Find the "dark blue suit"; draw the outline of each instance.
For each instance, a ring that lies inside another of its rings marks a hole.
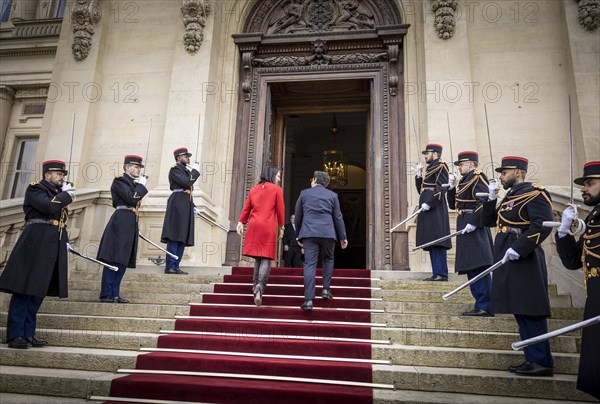
[[[298,238],[304,245],[305,254],[304,269],[304,286],[305,300],[313,300],[315,296],[315,279],[319,250],[322,252],[323,272],[323,289],[329,289],[334,265],[334,250],[336,240],[347,240],[346,232],[337,195],[320,184],[302,191],[297,201],[295,209],[295,221]]]

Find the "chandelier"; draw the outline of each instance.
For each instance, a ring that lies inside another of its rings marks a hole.
[[[341,150],[337,150],[335,147],[335,136],[338,130],[336,117],[334,113],[330,132],[333,136],[333,148],[329,150],[325,150],[322,152],[323,166],[324,171],[328,173],[332,184],[342,186],[348,184],[347,175],[347,165],[345,153]]]

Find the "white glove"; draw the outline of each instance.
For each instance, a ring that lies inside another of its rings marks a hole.
[[[509,248],[506,252],[502,260],[504,262],[506,262],[510,260],[517,260],[521,257],[520,256],[516,251],[511,248]]]
[[[454,188],[454,186],[456,183],[456,175],[453,174],[455,173],[450,173],[450,175],[448,175],[448,184],[450,189]]]
[[[561,221],[561,225],[558,230],[559,233],[567,234],[569,231],[571,227],[571,225],[577,214],[575,209],[572,205],[568,205],[565,209],[562,214]]]
[[[477,229],[477,226],[473,225],[468,223],[464,228],[462,231],[462,233],[463,235],[469,233],[470,233]]]
[[[456,179],[456,175],[454,173],[450,173],[449,175],[449,179],[448,184],[450,189],[454,188],[455,186]]]
[[[428,211],[432,208],[426,203],[422,203],[421,208],[422,211]]]
[[[65,181],[62,186],[61,189],[64,193],[65,192],[69,191],[73,189],[72,184],[66,181]]]
[[[141,175],[137,180],[138,184],[145,186],[147,182],[147,177],[143,175]]]
[[[200,212],[198,208],[197,207],[193,207],[194,215],[199,215]]]
[[[493,179],[489,181],[488,189],[489,197],[488,195],[489,200],[496,200],[497,198],[497,183],[495,179]]]
[[[67,251],[69,251],[73,250],[72,246],[68,243],[66,243]]]
[[[419,178],[423,177],[422,176],[423,165],[420,161],[414,168],[416,177]]]
[[[195,163],[191,165],[192,170],[196,170],[196,171],[200,172],[200,166],[198,162],[195,162]]]

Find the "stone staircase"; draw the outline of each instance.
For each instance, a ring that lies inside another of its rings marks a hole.
[[[441,297],[466,279],[452,274],[449,283],[431,283],[419,281],[424,275],[419,273],[371,271],[374,297],[382,299],[371,302],[372,323],[386,324],[386,327],[373,327],[371,339],[389,340],[390,344],[373,344],[372,359],[390,360],[391,364],[373,364],[373,383],[394,385],[396,390],[374,389],[374,403],[547,403],[555,401],[594,401],[575,388],[580,338],[578,332],[552,339],[556,375],[552,378],[519,377],[506,372],[506,366],[522,362],[522,352],[513,352],[509,345],[519,339],[516,324],[512,316],[500,315],[493,318],[463,318],[460,313],[472,307],[472,300],[467,289],[445,302]],[[222,282],[224,275],[230,274],[230,268],[191,268],[188,276],[164,275],[156,266],[142,266],[128,271],[122,284],[123,296],[131,300],[131,304],[107,304],[97,302],[101,272],[73,271],[70,282],[70,295],[68,299],[46,298],[38,317],[38,335],[49,342],[50,346],[38,349],[16,350],[0,345],[0,403],[68,403],[85,402],[89,396],[108,396],[111,380],[122,375],[114,373],[119,369],[134,369],[140,348],[153,348],[161,331],[173,330],[176,316],[189,315],[189,303],[201,303],[203,293],[213,293],[213,284]],[[551,330],[582,320],[582,310],[571,307],[570,297],[559,294],[551,284],[549,288],[554,317],[548,322]],[[6,322],[6,308],[0,322],[4,326]],[[332,289],[335,295],[335,277]],[[0,335],[6,335],[3,327]]]

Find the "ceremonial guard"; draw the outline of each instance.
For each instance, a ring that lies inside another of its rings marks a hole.
[[[521,157],[508,156],[503,158],[501,166],[495,170],[500,173],[500,180],[504,189],[508,190],[507,195],[496,209],[497,188],[496,181],[492,179],[488,187],[489,199],[482,207],[482,225],[498,226],[494,244],[494,261],[506,262],[494,272],[492,287],[492,307],[494,313],[509,313],[515,315],[522,341],[548,332],[547,319],[551,314],[547,287],[548,281],[544,252],[540,244],[550,235],[551,229],[543,226],[543,222],[553,220],[550,195],[542,186],[525,181],[528,167],[528,160]],[[508,370],[519,375],[534,376],[552,376],[554,366],[549,343],[544,341],[525,348],[525,362],[516,366],[510,366]]]
[[[192,154],[184,147],[173,150],[176,163],[169,171],[169,182],[172,193],[168,199],[161,238],[161,242],[166,243],[166,250],[177,256],[177,261],[167,254],[165,272],[167,274],[188,274],[179,268],[185,246],[194,246],[194,217],[198,212],[193,202],[192,193],[194,184],[200,176],[199,163],[195,162],[192,166],[188,167]]]
[[[581,190],[585,205],[592,207],[592,211],[585,220],[586,230],[577,242],[574,237],[568,233],[576,216],[576,212],[574,206],[567,206],[562,215],[561,225],[556,236],[556,244],[558,253],[564,266],[569,269],[578,269],[583,267],[585,284],[587,293],[584,315],[584,319],[600,316],[600,160],[585,164],[583,176],[574,180],[576,184],[584,186]],[[595,397],[600,400],[600,325],[596,324],[583,329],[578,377],[577,388]]]
[[[478,170],[478,153],[473,151],[466,151],[458,154],[458,160],[453,164],[458,166],[462,178],[455,189],[455,174],[449,174],[449,182],[448,201],[449,207],[457,211],[457,231],[462,229],[462,234],[458,235],[456,241],[456,248],[455,271],[460,274],[466,274],[469,280],[478,275],[494,263],[493,258],[493,246],[491,234],[489,227],[481,225],[480,215],[482,206],[486,199],[475,195],[479,193],[486,193],[488,189],[488,180],[484,173]],[[489,274],[478,281],[470,285],[471,292],[475,300],[474,309],[464,312],[464,316],[492,316],[491,311],[491,277]]]
[[[10,348],[24,349],[30,347],[43,347],[48,343],[35,337],[37,312],[46,296],[57,296],[63,298],[68,296],[68,235],[66,229],[68,213],[67,206],[73,201],[72,186],[63,179],[67,172],[64,161],[51,160],[43,163],[43,180],[31,182],[26,190],[23,205],[26,225],[15,245],[0,278],[0,291],[12,294],[7,317],[7,343]]]
[[[293,213],[290,217],[290,222],[284,226],[283,244],[284,266],[287,267],[293,267],[298,268],[303,266],[302,262],[303,250],[298,244],[297,239],[297,235],[295,221],[295,216]]]
[[[103,270],[100,295],[100,301],[106,303],[126,303],[130,302],[120,296],[120,285],[127,267],[135,269],[138,243],[139,227],[138,223],[141,200],[148,192],[146,186],[147,178],[139,173],[143,167],[142,157],[135,155],[127,155],[124,159],[124,174],[114,179],[111,188],[112,205],[116,209],[107,224],[100,242],[97,259],[114,266],[118,267],[118,271],[114,271],[104,266]]]
[[[425,157],[427,167],[424,176],[421,176],[423,165],[419,162],[415,179],[417,191],[420,195],[419,200],[420,212],[417,219],[416,244],[419,246],[450,234],[449,218],[446,197],[446,188],[442,187],[449,182],[449,171],[446,163],[441,160],[442,146],[438,144],[428,144],[422,153]],[[447,258],[447,250],[453,247],[449,239],[437,244],[423,249],[429,251],[432,267],[432,276],[424,280],[428,281],[447,281],[448,277]]]

